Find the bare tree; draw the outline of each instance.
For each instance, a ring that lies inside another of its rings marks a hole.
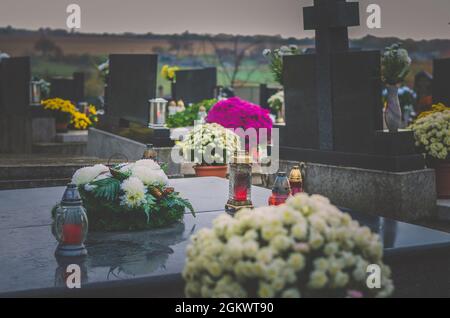
[[[211,38],[210,42],[214,49],[217,60],[225,75],[228,80],[231,87],[235,86],[237,81],[238,75],[240,71],[246,56],[252,49],[261,44],[261,41],[257,40],[250,43],[246,43],[242,41],[240,36],[236,36],[232,38],[232,43],[231,47],[222,47],[219,45],[221,41],[215,38]],[[245,82],[250,80],[250,79],[253,74],[257,69],[255,66],[248,74]]]

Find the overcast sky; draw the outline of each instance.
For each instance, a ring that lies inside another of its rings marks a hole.
[[[79,32],[121,33],[125,32],[146,33],[180,33],[187,30],[194,33],[262,34],[301,37],[315,35],[311,32],[304,32],[302,26],[302,6],[311,5],[314,0],[0,0],[0,26],[10,26],[32,29],[43,27],[66,28],[66,6],[71,3],[78,3],[82,9],[82,28]],[[359,37],[368,34],[420,39],[441,38],[450,39],[450,0],[360,0],[360,6],[362,27],[351,28],[350,36]],[[365,12],[367,5],[373,3],[379,4],[382,8],[382,30],[368,30],[365,24],[367,16]]]

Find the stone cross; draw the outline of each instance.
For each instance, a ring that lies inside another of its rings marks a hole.
[[[321,150],[333,150],[333,127],[332,100],[331,57],[332,53],[347,51],[349,47],[348,32],[347,27],[359,25],[359,3],[347,3],[346,0],[314,0],[314,7],[305,7],[303,11],[304,17],[304,30],[316,30],[316,53],[317,57],[316,74],[317,87],[320,93],[318,95],[319,145]]]

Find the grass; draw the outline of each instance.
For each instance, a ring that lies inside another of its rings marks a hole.
[[[39,77],[43,78],[58,77],[71,77],[73,73],[79,70],[79,66],[69,64],[61,62],[53,62],[43,59],[33,59],[32,66],[32,74]]]

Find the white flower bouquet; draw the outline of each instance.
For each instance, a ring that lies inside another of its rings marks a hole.
[[[185,292],[188,297],[374,297],[386,297],[392,294],[394,288],[390,276],[390,269],[382,262],[383,248],[379,238],[366,227],[362,227],[347,214],[343,213],[329,203],[328,199],[315,195],[300,194],[289,199],[285,205],[274,207],[268,207],[239,211],[234,218],[225,213],[214,220],[212,229],[203,229],[193,236],[187,251],[187,261],[183,273],[186,283]],[[369,289],[366,284],[366,270],[372,263],[381,267],[381,289]]]
[[[239,136],[232,131],[216,123],[209,124],[197,125],[187,135],[182,144],[183,154],[185,159],[198,165],[206,165],[210,166],[219,165],[226,165],[234,153],[240,149],[240,141]]]
[[[285,91],[281,90],[280,91],[270,97],[267,102],[270,108],[274,114],[278,114],[281,111],[284,104],[285,99],[284,98],[284,92]]]
[[[429,156],[439,160],[446,160],[449,158],[450,148],[450,109],[441,104],[432,106],[434,111],[430,112],[416,120],[410,127],[414,132],[417,146],[424,148]]]
[[[166,226],[178,221],[182,220],[186,207],[194,214],[193,208],[188,200],[181,198],[173,188],[167,186],[168,179],[165,173],[154,160],[140,160],[136,162],[118,165],[113,168],[109,168],[103,165],[98,165],[82,168],[76,171],[71,181],[77,185],[88,215],[90,229],[106,231],[131,230],[139,230]]]
[[[267,49],[263,50],[263,56],[270,60],[270,69],[273,75],[275,80],[281,85],[283,85],[283,80],[282,76],[283,70],[283,57],[286,56],[302,54],[300,50],[297,45],[290,45],[288,46],[283,46],[278,49],[273,50]]]

